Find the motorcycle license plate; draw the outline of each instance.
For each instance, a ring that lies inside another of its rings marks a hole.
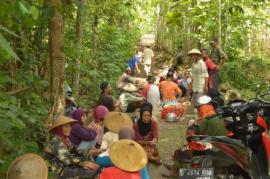
[[[180,168],[179,173],[179,178],[188,179],[214,179],[214,169],[212,168]]]

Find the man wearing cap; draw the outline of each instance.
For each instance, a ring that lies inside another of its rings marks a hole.
[[[210,57],[214,62],[217,66],[217,70],[219,70],[222,65],[223,67],[223,65],[228,59],[228,58],[225,52],[220,48],[218,44],[218,41],[215,37],[210,43],[210,44],[212,48],[210,55]]]
[[[192,73],[192,77],[191,88],[193,93],[192,96],[192,105],[195,106],[197,105],[197,100],[198,98],[208,92],[208,77],[209,77],[207,69],[205,64],[203,60],[202,61],[201,52],[197,49],[193,49],[188,52],[188,55],[193,61],[191,73]]]

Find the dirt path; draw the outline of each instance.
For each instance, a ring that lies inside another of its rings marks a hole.
[[[186,122],[183,121],[171,123],[168,123],[163,120],[159,118],[158,121],[159,126],[160,136],[158,144],[158,148],[161,156],[162,161],[170,160],[173,152],[176,148],[185,144],[185,134]],[[162,165],[160,166],[156,166],[152,164],[148,164],[149,173],[151,178],[152,179],[162,179],[161,173],[167,170]]]
[[[160,116],[157,116],[158,120],[160,137],[159,138],[158,147],[162,161],[172,160],[171,159],[171,157],[174,150],[180,146],[184,145],[186,143],[185,138],[185,134],[188,121],[189,117],[183,117],[183,120],[181,121],[176,122],[172,123],[165,122],[165,120],[160,119]],[[170,67],[173,61],[172,56],[168,58],[168,56],[166,59],[166,53],[163,53],[155,52],[156,57],[153,61],[152,70],[151,70],[154,75],[158,76],[164,68],[166,68]],[[149,163],[147,167],[148,167],[149,172],[151,179],[163,179],[162,175],[161,177],[162,172],[165,172],[166,170],[162,165],[158,166],[152,165],[154,164]]]

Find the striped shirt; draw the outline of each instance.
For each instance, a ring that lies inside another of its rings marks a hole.
[[[104,127],[100,124],[93,121],[89,124],[88,128],[89,127],[91,129],[93,129],[96,133],[97,134],[96,139],[98,145],[101,145],[104,133]]]

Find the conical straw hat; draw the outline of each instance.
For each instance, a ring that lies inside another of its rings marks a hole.
[[[195,54],[201,55],[201,52],[197,49],[193,49],[189,51],[188,54],[188,55]]]
[[[133,127],[133,123],[132,121],[127,114],[119,112],[110,112],[105,115],[104,122],[105,127],[107,127],[111,132],[118,133],[121,128],[124,127],[128,127],[132,128]]]
[[[130,172],[140,171],[147,163],[147,155],[144,149],[141,145],[134,141],[127,139],[123,139],[118,141],[111,144],[109,150],[109,156],[113,164],[117,167],[123,170]]]
[[[21,156],[16,158],[11,164],[9,167],[7,174],[7,179],[47,179],[48,175],[48,169],[46,164],[44,160],[39,156],[35,154],[29,153],[30,154],[25,154]]]
[[[70,118],[63,115],[60,115],[54,122],[52,127],[51,130],[62,125],[70,123],[77,122],[76,120]]]

